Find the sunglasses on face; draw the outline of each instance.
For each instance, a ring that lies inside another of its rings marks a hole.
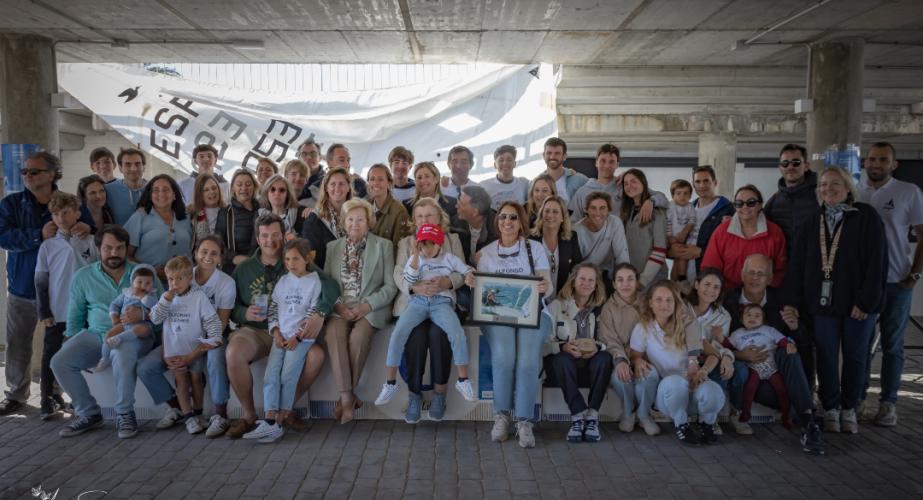
[[[35,176],[50,171],[47,169],[25,168],[20,170],[21,176]]]
[[[502,221],[505,220],[516,221],[520,220],[518,214],[502,213],[498,215],[498,219]]]
[[[755,207],[761,202],[754,198],[746,200],[735,200],[734,203],[735,208],[741,208],[745,206],[751,208]]]
[[[803,164],[803,160],[799,159],[792,160],[783,160],[779,162],[779,166],[783,168],[788,168],[790,167],[795,168],[799,167]]]

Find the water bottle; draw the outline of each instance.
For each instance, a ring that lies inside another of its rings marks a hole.
[[[854,180],[858,182],[861,174],[860,159],[860,146],[852,143],[847,145],[846,151],[847,155],[847,171],[853,176]]]
[[[838,148],[836,144],[831,144],[833,145],[828,146],[825,152],[824,160],[825,166],[834,166],[838,164],[839,157],[838,152]]]

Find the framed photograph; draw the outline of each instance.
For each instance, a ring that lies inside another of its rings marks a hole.
[[[472,321],[476,323],[501,325],[518,327],[537,328],[540,320],[540,295],[536,287],[541,281],[542,277],[532,277],[482,273],[475,273],[476,281],[472,297]]]

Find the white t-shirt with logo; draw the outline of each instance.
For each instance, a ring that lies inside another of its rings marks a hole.
[[[408,259],[403,269],[402,277],[411,287],[418,282],[443,277],[449,277],[453,272],[463,274],[474,270],[459,258],[453,254],[447,252],[432,258],[429,258],[421,254],[419,257],[417,269],[413,269],[411,265],[413,258],[412,254]],[[456,295],[454,289],[450,289],[441,291],[437,294],[450,298],[454,303],[456,300]]]
[[[535,277],[540,270],[550,271],[550,267],[545,249],[541,243],[521,239],[511,247],[500,247],[500,240],[495,241],[482,248],[477,268],[479,272],[488,273],[524,276],[533,276],[529,261],[526,245],[530,246],[534,264]]]
[[[631,332],[630,345],[632,350],[645,353],[648,361],[654,366],[662,379],[673,374],[686,378],[688,371],[688,353],[685,349],[674,346],[671,340],[665,339],[665,333],[656,321],[652,321],[650,324],[638,323]]]
[[[285,274],[276,284],[273,290],[272,297],[273,304],[278,314],[278,318],[270,318],[269,327],[271,331],[273,327],[279,327],[283,337],[287,340],[293,337],[297,332],[301,321],[314,313],[321,293],[321,282],[316,272],[311,272],[303,276],[298,277],[291,273]]]
[[[230,310],[234,308],[236,297],[236,286],[234,280],[230,276],[218,269],[216,269],[209,278],[204,285],[198,285],[193,279],[192,288],[199,289],[203,291],[211,304],[217,310],[225,309]]]
[[[205,294],[201,289],[191,289],[184,295],[176,295],[169,303],[162,297],[152,310],[151,319],[156,324],[163,323],[163,351],[165,357],[180,356],[189,354],[195,350],[197,346],[207,339],[213,342],[220,342],[221,336],[221,323],[214,308]]]
[[[866,182],[860,183],[860,201],[872,205],[883,220],[888,247],[889,266],[887,282],[898,283],[909,275],[912,264],[912,254],[908,237],[910,228],[923,223],[923,194],[917,185],[891,177],[882,187],[875,189]]]
[[[486,190],[491,199],[491,207],[495,210],[499,210],[500,205],[506,201],[515,201],[520,204],[524,205],[527,200],[529,185],[529,180],[521,177],[515,177],[509,182],[500,181],[496,176],[488,179],[481,181],[480,185]]]

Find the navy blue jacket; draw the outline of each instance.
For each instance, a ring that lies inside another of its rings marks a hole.
[[[725,217],[730,217],[734,215],[735,211],[733,204],[726,198],[722,196],[718,196],[716,204],[701,225],[697,235],[696,246],[701,249],[701,256],[696,261],[696,269],[699,270],[701,265],[701,261],[713,233],[723,221]],[[699,201],[698,199],[692,204],[697,207]]]
[[[42,227],[52,219],[46,205],[41,205],[30,191],[25,190],[20,192],[9,194],[0,201],[0,247],[8,252],[7,261],[8,291],[15,296],[31,300],[35,298],[34,276],[39,248],[42,242]],[[52,188],[57,191],[57,185]]]

